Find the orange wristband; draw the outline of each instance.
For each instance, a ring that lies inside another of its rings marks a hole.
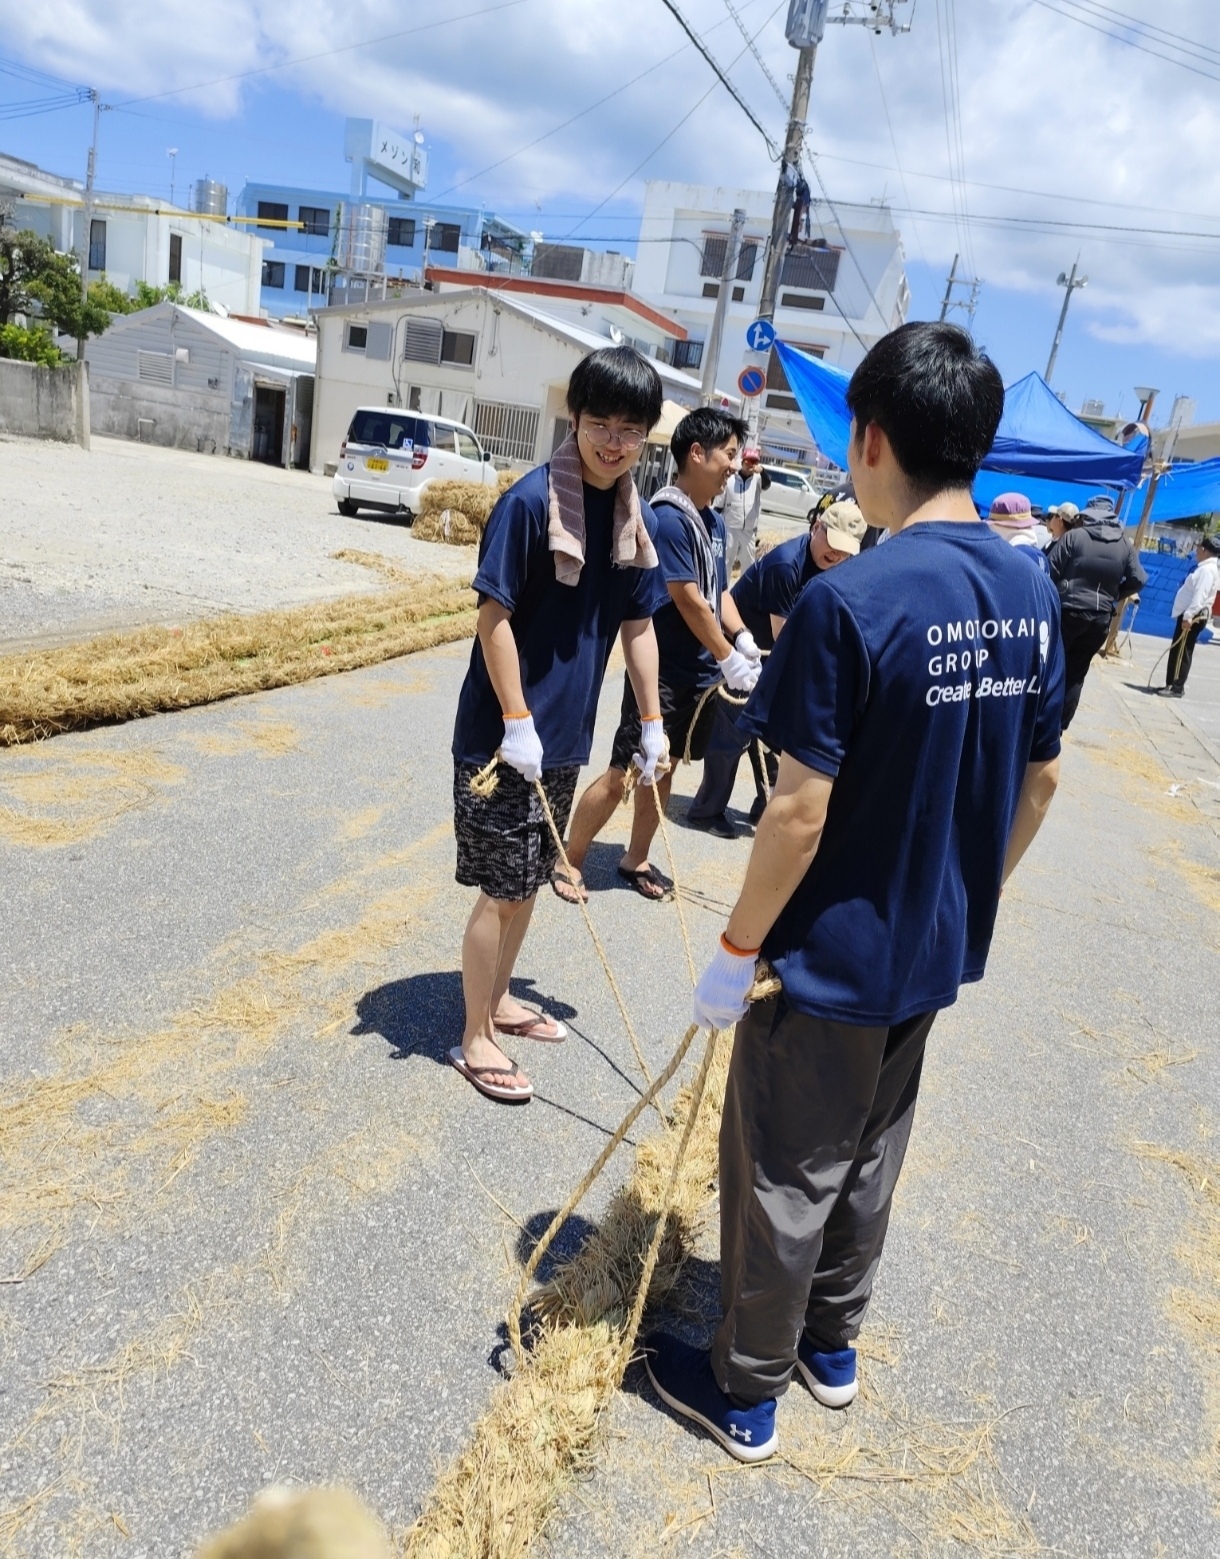
[[[518,713],[505,713],[501,715],[504,721],[530,718],[530,710]]]
[[[757,957],[761,951],[761,947],[753,949],[740,949],[733,945],[728,939],[726,934],[722,933],[720,937],[720,941],[722,948],[733,956],[742,957]]]
[[[661,721],[663,717],[659,714],[655,715],[641,716],[641,723],[649,723],[659,721]]]

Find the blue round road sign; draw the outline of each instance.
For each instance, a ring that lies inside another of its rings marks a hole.
[[[776,329],[770,320],[760,318],[755,320],[747,327],[746,334],[747,346],[753,351],[768,351],[772,346],[776,338]]]
[[[766,387],[766,378],[762,370],[756,367],[748,367],[739,374],[737,384],[742,395],[748,398],[760,395]]]

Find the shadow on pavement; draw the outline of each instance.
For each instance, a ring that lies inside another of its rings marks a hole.
[[[460,970],[432,972],[395,980],[365,993],[356,1005],[357,1022],[350,1032],[354,1036],[379,1035],[390,1045],[394,1058],[422,1055],[447,1066],[449,1049],[461,1040],[464,1010]],[[568,1004],[540,994],[530,979],[514,979],[509,986],[513,997],[537,1007],[556,1019],[567,1020],[575,1018],[577,1010]]]

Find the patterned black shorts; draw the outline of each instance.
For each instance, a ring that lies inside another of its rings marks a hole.
[[[466,886],[478,887],[493,899],[519,903],[531,897],[548,879],[557,858],[557,849],[534,786],[506,764],[500,763],[495,770],[499,783],[492,795],[485,798],[473,794],[469,783],[483,765],[454,759],[454,823],[457,848],[456,881]],[[580,765],[568,765],[544,770],[541,779],[559,834],[564,835],[571,812]]]

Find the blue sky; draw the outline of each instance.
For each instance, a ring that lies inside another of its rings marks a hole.
[[[861,29],[829,29],[816,70],[809,131],[828,188],[837,200],[889,199],[904,236],[915,317],[934,316],[955,249],[986,279],[974,330],[1010,380],[1045,364],[1062,296],[1054,277],[1079,254],[1091,286],[1075,295],[1054,381],[1074,409],[1088,395],[1123,414],[1135,411],[1134,384],[1157,385],[1163,417],[1176,393],[1197,399],[1200,419],[1220,419],[1220,59],[1220,6],[1199,0],[959,0],[926,0],[919,0],[910,36],[874,38]],[[107,102],[147,99],[103,115],[97,180],[102,187],[169,195],[168,147],[177,146],[176,195],[205,172],[237,191],[248,178],[344,189],[343,116],[374,115],[408,129],[419,113],[432,161],[428,195],[489,207],[529,228],[629,251],[647,176],[772,188],[775,170],[760,139],[657,0],[414,0],[391,16],[374,0],[213,0],[206,29],[185,0],[113,0],[102,15],[74,0],[46,0],[36,9],[0,0],[0,56],[98,87]],[[6,119],[2,109],[42,89],[0,73],[0,150],[81,176],[89,134],[88,108]],[[682,0],[682,7],[774,137],[782,132],[783,111],[722,0]],[[768,72],[785,91],[794,60],[775,0],[735,0]],[[335,42],[381,37],[394,28],[402,35],[369,47],[335,49]],[[269,73],[264,67],[319,56]]]

